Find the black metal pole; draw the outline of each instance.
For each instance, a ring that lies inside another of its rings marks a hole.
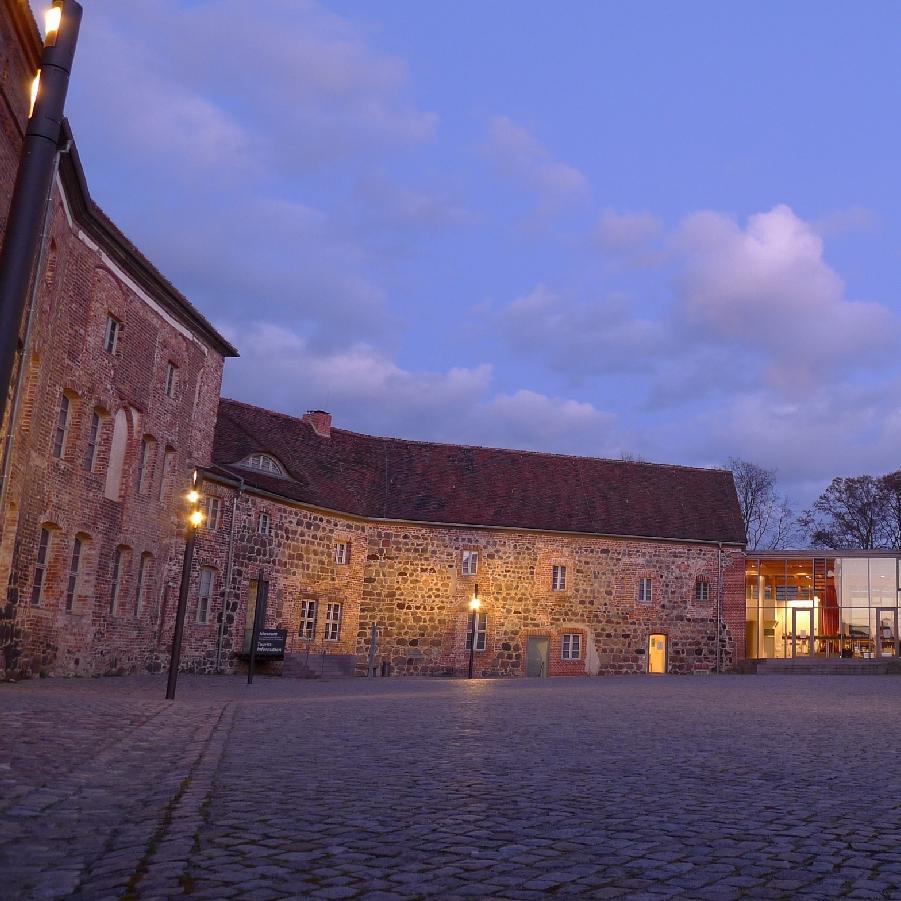
[[[28,120],[0,256],[0,424],[5,418],[22,317],[40,243],[40,235],[46,202],[50,191],[56,154],[60,143],[66,95],[82,16],[82,6],[75,0],[58,0],[54,5],[61,9],[60,25],[53,39],[48,38],[41,56],[39,89],[32,114]]]
[[[248,670],[248,685],[252,685],[255,668],[256,654],[260,630],[262,627],[262,621],[265,617],[268,594],[268,581],[264,581],[262,571],[257,578],[257,593]]]
[[[187,605],[187,601],[195,543],[196,529],[193,525],[189,525],[187,541],[186,541],[176,617],[168,676],[166,698],[170,700],[174,699],[180,659],[180,655]]]
[[[470,636],[470,649],[468,671],[468,678],[472,680],[474,672],[474,657],[476,637],[476,622],[477,612],[474,608],[471,613]]]

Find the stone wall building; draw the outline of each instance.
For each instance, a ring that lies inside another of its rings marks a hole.
[[[91,198],[68,124],[28,312],[23,322],[11,410],[0,434],[0,666],[7,676],[96,674],[161,669],[167,663],[184,546],[182,496],[193,467],[204,470],[207,524],[198,537],[182,660],[186,670],[230,671],[243,665],[259,579],[270,585],[266,624],[288,630],[287,669],[313,670],[335,660],[365,671],[373,625],[378,632],[376,659],[398,673],[441,675],[464,672],[469,659],[470,598],[480,597],[473,655],[476,673],[496,675],[706,671],[733,663],[744,654],[743,526],[729,472],[376,438],[332,428],[330,415],[318,411],[298,419],[219,398],[223,361],[236,351],[121,233]],[[26,0],[0,0],[0,235],[5,225],[41,43]]]
[[[171,587],[185,542],[179,534],[182,489],[193,466],[209,462],[224,357],[236,352],[124,236],[91,199],[69,126],[48,208],[42,253],[31,301],[23,321],[11,412],[3,428],[0,458],[0,576],[4,602],[0,612],[0,666],[10,674],[83,674],[158,667],[157,650],[171,626]],[[41,42],[26,3],[3,0],[0,15],[0,235],[4,230],[27,114],[28,88],[38,63]]]
[[[723,667],[744,656],[744,531],[730,472],[379,438],[332,428],[329,415],[318,411],[298,419],[225,399],[220,403],[213,457],[203,488],[210,516],[198,542],[198,567],[206,570],[207,598],[191,598],[187,666],[204,670],[234,667],[248,641],[256,584],[261,577],[270,583],[266,625],[288,630],[288,652],[315,665],[321,655],[353,655],[358,671],[366,671],[372,624],[378,629],[377,658],[399,673],[439,675],[463,672],[468,665],[469,601],[477,590],[480,602],[474,669],[484,675],[565,674],[647,672],[652,635],[662,646],[664,669],[677,674],[716,668],[718,630]]]

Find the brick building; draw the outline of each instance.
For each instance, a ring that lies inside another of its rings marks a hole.
[[[222,399],[205,491],[210,515],[198,545],[199,566],[205,569],[206,596],[191,598],[188,665],[198,669],[232,668],[247,644],[257,580],[269,580],[268,626],[288,629],[288,652],[315,670],[321,655],[351,655],[358,671],[366,669],[372,623],[378,628],[377,656],[396,672],[433,675],[460,673],[468,663],[469,599],[479,592],[475,663],[478,673],[497,675],[642,672],[659,667],[680,673],[716,668],[718,603],[725,619],[720,634],[723,666],[744,655],[744,531],[730,472],[379,438],[332,428],[330,415],[317,411],[299,419]]]
[[[5,594],[0,616],[1,666],[11,674],[111,672],[158,666],[157,651],[169,628],[172,578],[177,579],[183,541],[178,534],[182,490],[192,466],[209,462],[224,357],[236,352],[168,281],[164,279],[91,200],[72,134],[68,132],[48,208],[41,260],[30,305],[23,322],[10,422],[4,426],[0,471],[0,582]],[[26,3],[2,0],[0,23],[0,234],[4,229],[27,113],[29,86],[38,63],[41,42]]]
[[[159,669],[167,664],[184,542],[182,493],[192,466],[204,469],[207,522],[198,539],[183,652],[184,668],[208,672],[238,668],[248,639],[258,579],[270,584],[266,625],[288,629],[288,667],[316,669],[326,660],[365,670],[372,626],[378,630],[377,658],[403,674],[459,674],[468,663],[469,600],[479,594],[474,656],[477,673],[501,675],[710,670],[743,657],[745,636],[743,528],[729,472],[435,444],[361,435],[331,427],[330,415],[317,411],[299,419],[219,398],[223,359],[237,353],[92,202],[69,127],[67,147],[59,159],[32,300],[20,334],[20,358],[8,428],[4,423],[0,456],[0,583],[6,589],[0,614],[0,664],[8,675],[87,674]],[[28,88],[41,52],[39,36],[25,0],[0,0],[0,227],[3,231],[27,112]]]

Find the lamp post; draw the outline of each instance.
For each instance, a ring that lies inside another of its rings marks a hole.
[[[187,601],[197,528],[202,525],[205,517],[200,507],[201,495],[199,490],[201,481],[198,471],[192,472],[192,487],[185,497],[189,508],[186,515],[186,523],[187,533],[176,615],[176,619],[170,658],[166,696],[167,700],[174,700],[179,666],[181,649],[187,605]]]
[[[478,612],[481,605],[479,594],[478,584],[475,584],[473,596],[469,603],[470,617],[470,629],[468,678],[472,679],[474,675],[474,657],[476,641]]]
[[[6,415],[11,380],[16,358],[20,327],[41,238],[41,228],[51,187],[55,159],[61,139],[65,100],[82,16],[82,6],[75,0],[55,0],[46,15],[46,36],[39,69],[32,86],[32,100],[0,256],[0,424]]]

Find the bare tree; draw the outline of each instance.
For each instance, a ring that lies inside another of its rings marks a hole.
[[[855,477],[836,477],[814,504],[800,519],[801,526],[807,532],[811,545],[816,547],[870,549],[890,546],[893,540],[893,532],[889,515],[891,511],[890,493],[885,478],[864,475]]]
[[[627,451],[621,451],[619,459],[624,462],[648,462],[645,458],[633,452]]]
[[[728,468],[732,470],[746,532],[748,550],[770,548],[775,549],[784,548],[796,536],[796,521],[789,499],[777,491],[776,470],[766,469],[757,464],[737,458],[730,458]]]
[[[887,546],[893,548],[901,547],[901,471],[895,471],[882,477],[881,481],[885,495],[885,519],[886,541]]]

